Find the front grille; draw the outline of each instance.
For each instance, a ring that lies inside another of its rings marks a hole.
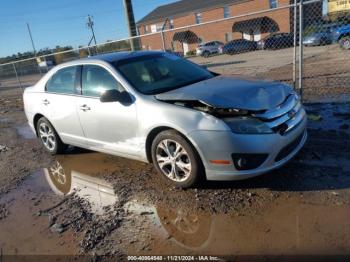
[[[268,110],[263,113],[259,114],[255,114],[254,116],[265,122],[272,130],[276,132],[280,132],[284,136],[286,134],[297,126],[303,119],[305,115],[305,112],[300,101],[299,100],[296,95],[292,94],[287,97],[287,98],[282,104],[275,108]]]
[[[276,162],[278,162],[286,157],[294,151],[298,146],[301,142],[304,136],[304,133],[303,133],[300,135],[294,140],[289,144],[283,148],[281,150],[275,159]]]

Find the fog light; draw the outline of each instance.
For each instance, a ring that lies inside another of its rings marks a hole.
[[[263,162],[267,159],[268,155],[269,154],[232,154],[232,157],[234,165],[237,170],[247,170],[254,169],[258,167],[263,164]]]

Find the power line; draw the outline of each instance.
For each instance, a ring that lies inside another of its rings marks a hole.
[[[97,45],[97,43],[94,30],[94,23],[91,16],[89,15],[88,14],[87,21],[87,25],[89,29],[90,27],[92,34],[92,38],[94,41],[95,45]]]

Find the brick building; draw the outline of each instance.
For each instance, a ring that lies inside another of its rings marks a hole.
[[[137,22],[138,34],[143,35],[140,40],[143,49],[156,50],[163,49],[162,38],[164,38],[165,48],[186,53],[191,50],[195,49],[198,43],[216,40],[221,41],[225,43],[231,40],[243,38],[256,41],[273,32],[291,32],[293,26],[292,11],[289,7],[291,0],[183,0],[158,7]],[[165,31],[162,37],[161,33],[163,25],[165,25]],[[175,29],[170,31],[166,29]]]

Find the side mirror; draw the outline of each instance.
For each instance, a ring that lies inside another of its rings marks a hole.
[[[113,102],[119,102],[122,104],[129,104],[133,101],[132,100],[129,94],[125,91],[121,92],[115,89],[110,89],[112,90],[107,90],[101,95],[100,100],[102,103]]]

